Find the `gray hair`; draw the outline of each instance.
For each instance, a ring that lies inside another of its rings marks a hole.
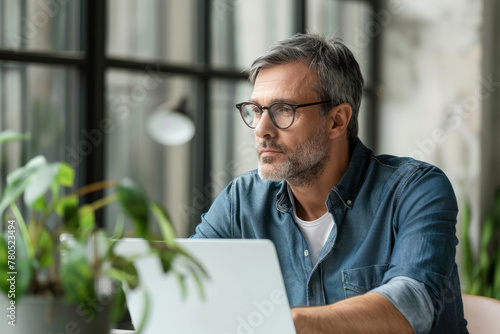
[[[333,102],[322,107],[322,115],[326,115],[331,108],[342,103],[347,103],[351,105],[353,112],[347,131],[349,142],[353,143],[358,137],[358,115],[363,91],[364,81],[359,66],[352,53],[340,39],[336,38],[328,39],[323,36],[314,34],[297,34],[292,37],[282,41],[269,49],[266,53],[255,60],[251,66],[249,77],[250,81],[253,85],[261,68],[284,64],[296,61],[300,61],[317,71],[318,81],[312,89],[319,94],[321,99],[329,100]]]

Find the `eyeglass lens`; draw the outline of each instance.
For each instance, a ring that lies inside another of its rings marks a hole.
[[[287,104],[280,103],[276,103],[271,106],[268,110],[271,118],[273,122],[277,127],[281,128],[285,128],[289,127],[293,123],[294,117],[294,110],[292,106]],[[246,124],[252,128],[255,128],[260,120],[262,115],[262,111],[256,104],[250,103],[241,105],[241,113]]]

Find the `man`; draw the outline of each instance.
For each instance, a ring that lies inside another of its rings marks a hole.
[[[434,166],[408,158],[377,156],[358,139],[358,115],[363,87],[363,79],[358,65],[349,49],[338,40],[329,41],[318,35],[299,34],[281,42],[255,61],[250,70],[250,81],[255,85],[250,101],[237,105],[245,123],[254,130],[260,168],[235,178],[217,198],[208,212],[204,214],[193,238],[264,238],[272,240],[276,246],[297,333],[467,333],[455,260],[455,226],[458,209],[452,187],[444,174]]]

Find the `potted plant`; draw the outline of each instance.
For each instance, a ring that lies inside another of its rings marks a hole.
[[[465,284],[466,286],[465,293],[473,295],[477,295],[496,299],[500,300],[500,190],[496,195],[496,201],[495,206],[489,213],[481,226],[479,252],[476,257],[472,249],[469,233],[470,223],[470,211],[468,203],[465,203],[463,217],[463,261]]]
[[[50,163],[42,156],[37,156],[8,174],[4,189],[0,193],[0,287],[3,293],[0,299],[3,311],[7,309],[7,319],[2,320],[0,327],[13,333],[22,328],[29,333],[38,331],[43,325],[49,333],[109,333],[111,322],[118,319],[124,306],[123,292],[117,282],[126,284],[131,289],[138,287],[138,275],[132,259],[121,256],[115,252],[116,243],[123,237],[125,216],[132,222],[135,236],[147,240],[150,254],[157,256],[165,272],[173,272],[179,278],[180,288],[184,290],[183,277],[172,265],[176,256],[186,257],[189,261],[178,261],[187,264],[201,291],[201,280],[206,274],[199,263],[175,243],[175,235],[166,210],[160,205],[148,199],[140,187],[131,180],[97,182],[73,191],[75,171],[71,166],[63,162]],[[98,227],[95,220],[95,212],[108,205],[119,205],[123,214],[118,217],[113,235]],[[80,196],[103,189],[112,193],[92,203],[80,205]],[[0,133],[0,143],[26,139],[25,135],[10,131]],[[153,234],[151,226],[153,221],[157,223],[162,234]],[[152,242],[160,239],[164,242]]]

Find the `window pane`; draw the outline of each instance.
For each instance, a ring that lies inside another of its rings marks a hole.
[[[0,48],[19,50],[25,50],[41,52],[51,52],[56,51],[75,52],[80,50],[80,0],[67,1],[42,1],[24,0],[20,1],[12,0],[0,0]]]
[[[236,68],[241,70],[249,68],[254,59],[262,54],[272,45],[278,41],[291,36],[294,32],[294,9],[292,1],[282,0],[254,0],[250,1],[236,0],[221,0],[212,2],[212,34],[211,39],[212,65],[218,67]]]
[[[369,123],[370,118],[370,114],[373,110],[371,107],[373,98],[368,94],[363,94],[359,112],[358,117],[358,123],[359,129],[358,134],[359,138],[363,141],[364,144],[371,145],[369,136],[369,132],[374,130],[369,128],[371,123]]]
[[[371,5],[367,2],[363,1],[323,0],[311,0],[307,2],[307,31],[315,33],[321,33],[330,36],[340,37],[354,54],[361,68],[366,85],[371,85],[371,58],[372,38],[377,34],[381,33],[382,26],[376,21],[372,15]]]
[[[144,60],[158,60],[182,64],[195,64],[197,59],[197,36],[196,32],[198,20],[197,15],[197,0],[126,0],[109,0],[108,5],[108,39],[107,52],[109,57],[129,57]]]
[[[212,92],[211,105],[211,122],[212,126],[210,139],[212,150],[212,155],[211,159],[212,165],[211,171],[212,179],[212,194],[205,194],[206,197],[215,199],[216,195],[236,176],[250,170],[257,168],[257,156],[255,152],[255,145],[254,132],[245,125],[234,104],[245,101],[250,97],[253,87],[246,81],[213,80],[210,87]]]
[[[181,77],[153,74],[149,71],[139,72],[130,72],[118,70],[111,70],[107,76],[107,117],[111,124],[106,139],[106,178],[118,180],[124,177],[130,177],[143,186],[150,197],[165,206],[169,212],[176,230],[180,236],[186,236],[189,228],[189,212],[191,192],[190,187],[192,161],[191,156],[192,141],[180,146],[173,147],[160,144],[154,141],[147,130],[147,123],[150,117],[158,111],[166,109],[172,110],[177,108],[182,101],[186,101],[186,113],[191,116],[195,113],[196,103],[196,81]],[[116,221],[117,211],[111,207],[106,212],[106,221],[108,228],[112,230]]]
[[[27,162],[31,158],[41,154],[49,161],[65,161],[76,167],[73,158],[78,139],[78,135],[77,95],[76,84],[78,80],[76,71],[67,68],[29,65],[28,66],[12,62],[0,62],[0,131],[7,130],[13,130],[24,133],[30,132],[31,140],[21,143],[15,143],[4,145],[0,160],[1,182],[4,182],[7,173]]]

